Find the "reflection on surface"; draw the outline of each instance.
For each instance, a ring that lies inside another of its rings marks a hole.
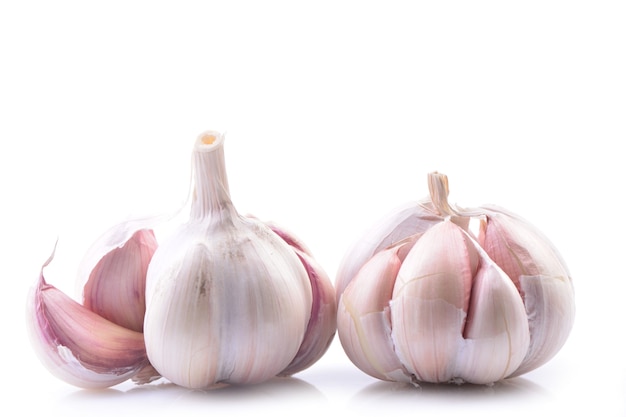
[[[216,412],[226,412],[232,415],[249,415],[260,410],[271,413],[274,417],[281,416],[297,417],[298,413],[303,412],[324,415],[340,410],[353,412],[358,416],[385,415],[394,411],[437,412],[441,415],[455,415],[461,411],[467,416],[470,410],[479,411],[482,417],[501,414],[503,409],[532,415],[552,407],[553,397],[544,387],[524,377],[519,377],[489,385],[457,384],[421,384],[417,387],[410,384],[376,381],[371,383],[359,375],[333,368],[326,372],[309,374],[314,380],[316,376],[325,383],[317,386],[298,378],[274,378],[261,384],[240,386],[225,386],[209,390],[195,390],[187,389],[165,381],[139,386],[129,382],[104,390],[77,390],[64,397],[58,405],[64,416],[105,416],[120,417],[128,415],[175,416],[184,411],[185,417],[203,416]]]
[[[406,383],[379,381],[371,384],[356,393],[350,400],[351,405],[362,407],[367,407],[379,404],[405,404],[410,403],[415,406],[426,405],[434,403],[461,404],[478,401],[488,404],[501,403],[501,400],[519,399],[518,403],[524,403],[524,399],[547,399],[551,396],[543,387],[522,377],[518,377],[488,385],[462,384],[437,384],[421,383],[417,386]]]
[[[290,406],[296,402],[307,401],[319,404],[327,402],[326,398],[316,387],[302,380],[292,377],[277,377],[263,383],[252,385],[225,385],[221,387],[208,390],[195,390],[184,388],[168,382],[154,383],[146,385],[135,385],[129,382],[116,387],[102,390],[78,390],[63,398],[62,404],[74,411],[80,410],[80,406],[88,407],[93,412],[111,415],[112,410],[155,412],[161,411],[166,413],[182,409],[189,410],[200,410],[204,412],[224,409],[235,410],[244,410],[261,406],[267,409],[279,406]]]
[[[411,384],[379,381],[369,385],[362,390],[357,395],[367,396],[384,394],[397,395],[451,395],[472,397],[473,396],[495,395],[499,396],[508,395],[513,395],[521,393],[547,394],[546,390],[537,384],[521,377],[501,381],[488,385],[462,384],[443,384],[419,383],[419,387]]]

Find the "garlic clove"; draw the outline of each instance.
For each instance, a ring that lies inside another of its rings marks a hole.
[[[459,353],[457,376],[467,382],[478,384],[486,384],[506,378],[518,368],[525,356],[528,349],[530,337],[526,311],[520,295],[510,278],[478,247],[481,258],[480,267],[474,279],[467,319],[464,330],[465,343]]]
[[[118,384],[134,376],[148,365],[142,334],[125,328],[101,317],[78,303],[53,286],[46,283],[42,270],[52,261],[53,254],[43,266],[40,276],[36,284],[29,293],[27,305],[27,323],[30,337],[38,357],[52,374],[68,383],[84,388],[104,388]]]
[[[533,225],[516,214],[496,206],[482,206],[487,218],[482,220],[479,235],[479,242],[488,254],[509,276],[521,291],[519,279],[522,275],[535,275],[564,276],[571,282],[570,274],[566,264],[559,252],[547,238]]]
[[[427,230],[409,252],[401,266],[394,286],[391,304],[392,335],[397,354],[404,365],[418,380],[428,382],[448,382],[454,378],[458,348],[462,343],[462,333],[469,305],[472,281],[478,267],[478,254],[473,244],[466,242],[469,238],[460,227],[450,221],[444,221]]]
[[[479,237],[479,241],[487,253],[504,271],[516,285],[524,301],[530,328],[530,345],[526,357],[514,375],[520,375],[536,368],[550,360],[564,345],[573,326],[575,312],[573,283],[566,265],[561,256],[548,239],[532,225],[520,217],[501,208],[490,206],[487,210],[487,219],[482,222]]]
[[[112,242],[111,235],[124,239],[129,233],[119,233],[120,230],[128,232],[128,224],[122,224],[115,227],[111,233],[105,235],[108,239],[104,243],[101,238],[87,254],[85,264],[89,264],[91,259],[98,258],[97,264],[90,271],[84,284],[82,293],[84,306],[101,316],[124,327],[142,333],[145,311],[145,284],[148,265],[152,256],[158,245],[153,231],[149,229],[142,229],[132,232],[127,240],[117,241]],[[105,254],[101,255],[102,250],[109,250]]]
[[[312,302],[310,318],[303,341],[296,356],[288,366],[280,372],[279,376],[288,376],[306,369],[322,357],[329,347],[336,332],[336,321],[337,307],[335,290],[330,279],[323,268],[314,258],[309,248],[292,232],[273,222],[264,222],[267,226],[292,248],[302,263],[308,275],[312,291]]]
[[[400,250],[405,246],[413,243],[404,243],[377,253],[365,264],[344,290],[339,301],[338,316],[338,334],[345,353],[355,365],[368,374],[379,379],[386,380],[411,382],[411,375],[402,364],[396,354],[391,337],[392,331],[389,304],[398,272],[402,263]]]
[[[382,250],[395,244],[412,235],[422,233],[443,219],[434,207],[428,200],[418,202],[411,202],[397,208],[388,214],[366,232],[367,239],[360,239],[353,244],[340,263],[335,280],[335,285],[337,297],[343,292],[349,283],[356,275],[364,264],[375,254]]]
[[[294,248],[308,275],[312,290],[312,304],[310,316],[304,338],[295,357],[291,362],[279,375],[291,375],[307,368],[320,359],[328,349],[336,332],[336,323],[337,307],[335,291],[330,279],[319,263],[306,253]]]
[[[513,375],[521,375],[539,367],[554,357],[565,343],[573,326],[575,311],[573,287],[567,278],[563,277],[535,276],[522,276],[520,279],[523,292],[530,330],[530,345],[526,357]]]

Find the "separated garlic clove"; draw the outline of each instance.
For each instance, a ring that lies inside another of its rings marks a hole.
[[[146,295],[147,309],[144,324],[144,332],[148,357],[158,372],[176,384],[192,388],[207,388],[224,383],[237,384],[261,382],[277,375],[291,364],[303,344],[313,309],[314,295],[309,274],[305,268],[306,257],[299,258],[293,248],[266,225],[255,219],[239,216],[230,199],[224,159],[223,136],[216,132],[206,132],[198,137],[193,152],[195,186],[189,221],[157,249],[148,268]]]
[[[124,327],[142,333],[145,311],[145,284],[148,265],[158,245],[152,229],[145,229],[133,230],[144,226],[141,222],[126,222],[116,226],[103,235],[87,253],[81,267],[81,284],[83,305],[100,316]]]
[[[430,173],[429,178],[430,202],[422,203],[440,217],[416,225],[413,245],[404,245],[407,255],[394,257],[396,246],[379,250],[380,230],[395,222],[395,215],[360,240],[348,253],[336,278],[344,289],[339,291],[338,334],[348,357],[363,371],[380,379],[404,381],[409,377],[413,382],[467,382],[485,384],[525,373],[541,365],[555,355],[565,342],[572,327],[575,307],[572,282],[564,261],[548,240],[525,220],[500,208],[487,206],[469,210],[451,206],[448,202],[448,181],[444,174]],[[406,371],[393,377],[379,363],[395,363],[394,367]],[[472,219],[482,222],[478,238],[468,228]],[[369,326],[363,325],[375,314],[385,325]],[[346,271],[362,262],[367,258],[352,279]],[[389,311],[389,326],[381,313]],[[357,252],[365,247],[365,256]],[[372,355],[376,348],[380,355]]]
[[[568,269],[559,252],[543,234],[524,219],[499,207],[491,206],[483,208],[489,212],[488,217],[481,222],[479,241],[491,258],[498,263],[515,284],[523,298],[526,307],[530,329],[530,346],[525,358],[515,375],[522,374],[537,368],[551,359],[564,345],[573,326],[575,312],[573,283]]]
[[[75,386],[86,388],[106,388],[122,382],[136,375],[147,367],[148,363],[142,334],[125,328],[101,317],[78,303],[44,280],[43,269],[53,260],[53,254],[43,266],[37,284],[29,293],[27,305],[27,324],[32,344],[41,361],[51,373],[60,379]],[[153,376],[148,372],[144,378],[150,380]]]

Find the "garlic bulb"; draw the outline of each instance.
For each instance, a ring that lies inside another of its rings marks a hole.
[[[215,132],[206,132],[198,138],[193,152],[195,185],[190,218],[169,240],[162,243],[155,253],[148,269],[144,329],[148,357],[155,368],[165,377],[177,384],[192,388],[206,388],[222,383],[258,383],[280,374],[296,372],[300,367],[288,369],[293,361],[308,363],[326,349],[335,331],[335,313],[327,307],[324,314],[312,316],[312,307],[320,303],[335,307],[334,291],[330,280],[304,250],[296,250],[269,227],[256,219],[238,215],[230,198],[224,162],[223,136]],[[298,353],[306,337],[324,342],[313,351],[305,350],[302,357]]]
[[[257,383],[275,376],[289,376],[310,366],[325,353],[336,333],[336,297],[332,282],[304,244],[290,232],[274,224],[238,215],[230,199],[223,154],[223,136],[214,131],[199,135],[193,153],[195,182],[189,220],[159,246],[151,227],[156,219],[139,219],[119,224],[100,237],[88,251],[79,270],[78,286],[81,302],[77,302],[46,282],[42,273],[53,257],[45,263],[37,283],[29,294],[27,306],[27,321],[35,351],[43,363],[54,375],[71,384],[87,388],[109,387],[131,378],[138,383],[148,383],[163,376],[175,383],[189,388],[206,388],[225,383]]]
[[[441,383],[446,382],[486,384],[531,371],[550,360],[564,344],[573,325],[575,310],[572,280],[564,261],[550,242],[532,225],[520,217],[501,208],[489,206],[468,210],[452,207],[448,202],[448,184],[446,175],[432,172],[429,176],[430,199],[399,208],[374,227],[347,252],[339,268],[336,283],[338,306],[338,334],[345,352],[355,365],[373,377],[392,381]],[[481,223],[477,237],[473,234],[469,224],[474,221]]]

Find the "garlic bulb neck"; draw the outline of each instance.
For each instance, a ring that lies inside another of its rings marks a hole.
[[[190,214],[190,220],[200,220],[215,216],[219,218],[235,215],[236,211],[230,198],[228,181],[226,171],[223,145],[224,141],[223,134],[212,131],[207,131],[198,136],[193,151],[193,173],[194,183]]]
[[[461,210],[456,207],[452,207],[448,201],[449,190],[448,179],[446,175],[435,171],[428,174],[428,186],[430,195],[430,199],[435,209],[440,216],[448,219],[464,230],[468,232],[471,217],[476,214],[467,210]]]
[[[428,174],[428,186],[431,200],[435,208],[442,217],[449,216],[455,216],[459,214],[451,207],[448,201],[449,189],[447,175],[439,173],[435,171]]]

